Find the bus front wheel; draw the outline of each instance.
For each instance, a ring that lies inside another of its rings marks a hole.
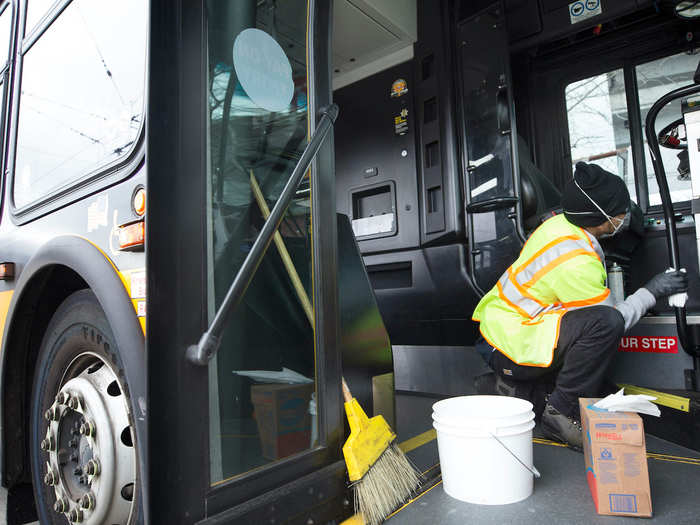
[[[118,350],[107,319],[94,294],[87,289],[72,294],[60,305],[49,324],[38,355],[32,393],[30,429],[30,449],[33,484],[40,524],[58,524],[66,523],[131,525],[134,521],[138,488],[138,472],[134,441],[133,423],[128,394]]]

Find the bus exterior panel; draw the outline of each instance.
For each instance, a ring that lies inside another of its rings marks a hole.
[[[32,482],[41,523],[59,523],[82,511],[86,522],[133,523],[142,518],[142,472],[146,443],[146,370],[145,363],[146,267],[143,237],[131,241],[126,249],[120,233],[125,225],[144,225],[146,211],[134,209],[136,192],[146,188],[143,116],[145,112],[146,2],[130,2],[116,19],[79,0],[43,8],[20,1],[12,13],[12,59],[2,71],[3,187],[0,229],[0,262],[13,265],[14,277],[0,282],[0,316],[2,339],[0,361],[2,484],[10,489]],[[68,348],[72,328],[82,327],[86,349]],[[113,486],[100,492],[95,476],[110,477],[102,486]],[[70,362],[63,369],[56,365],[62,355]],[[113,415],[108,408],[116,402],[123,406]],[[116,457],[103,444],[111,440]],[[51,471],[60,475],[60,482],[50,480]],[[122,27],[128,16],[131,33]],[[45,409],[56,410],[56,417],[49,417]],[[61,455],[64,448],[71,453],[68,459]],[[5,12],[0,4],[0,23]],[[53,401],[42,407],[43,398]]]

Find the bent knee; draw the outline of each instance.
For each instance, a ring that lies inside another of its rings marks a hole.
[[[602,305],[590,307],[590,312],[595,318],[595,320],[601,330],[609,331],[617,337],[622,337],[625,330],[625,323],[624,318],[618,310],[611,306]]]

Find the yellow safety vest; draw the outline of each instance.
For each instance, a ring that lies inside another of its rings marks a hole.
[[[498,282],[481,300],[474,311],[473,320],[480,322],[480,331],[486,341],[517,364],[544,367],[548,367],[552,363],[553,351],[557,344],[561,318],[569,309],[603,303],[611,292],[607,287],[603,253],[596,239],[583,229],[570,223],[562,213],[546,221],[531,235],[514,264],[502,275]]]

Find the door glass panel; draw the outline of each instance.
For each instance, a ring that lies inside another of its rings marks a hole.
[[[208,57],[208,201],[207,208],[209,317],[210,321],[264,224],[266,207],[271,210],[307,143],[306,1],[298,0],[276,1],[242,0],[231,2],[207,1]],[[303,183],[281,226],[280,241],[272,242],[239,306],[230,317],[216,358],[210,363],[210,440],[211,480],[213,484],[313,447],[316,441],[314,337],[311,308],[302,306],[312,295],[311,210],[308,181]],[[284,251],[290,255],[286,264],[281,255]]]
[[[631,148],[623,69],[619,69],[591,77],[569,84],[565,89],[572,164],[572,170],[579,161],[596,164],[606,170],[623,178],[633,200],[637,201]]]
[[[642,123],[644,124],[648,112],[655,101],[670,91],[693,83],[693,77],[700,55],[696,52],[691,54],[681,53],[639,65],[635,69],[637,80]],[[689,175],[683,176],[678,173],[679,160],[677,156],[680,151],[661,147],[661,156],[668,181],[672,202],[689,201],[692,197],[691,185]],[[645,135],[644,134],[646,175],[648,180],[649,200],[649,205],[661,205],[661,200]],[[659,113],[656,120],[656,132],[660,131],[668,124],[681,117],[681,100],[679,99],[667,105]]]

